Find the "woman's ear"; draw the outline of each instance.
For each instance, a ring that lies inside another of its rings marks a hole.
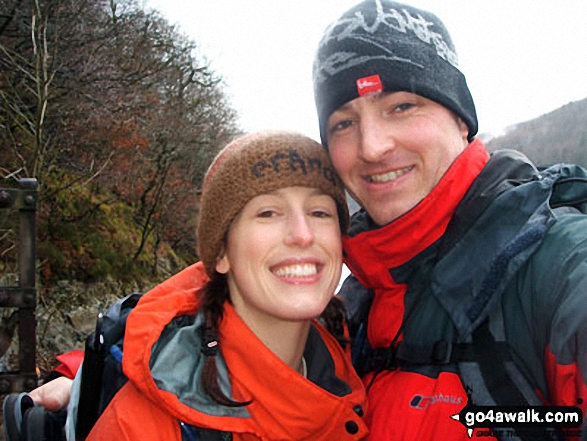
[[[230,263],[228,259],[227,253],[223,251],[220,258],[217,260],[215,268],[218,273],[223,274],[227,274],[230,269]]]

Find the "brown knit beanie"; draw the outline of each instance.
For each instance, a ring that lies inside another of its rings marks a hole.
[[[222,252],[223,241],[231,223],[239,211],[254,197],[286,187],[299,186],[318,188],[333,198],[337,205],[341,231],[345,232],[348,226],[349,215],[343,187],[330,162],[327,153],[319,143],[301,134],[281,131],[263,131],[241,137],[227,145],[216,157],[209,168],[205,177],[202,192],[199,223],[197,229],[198,253],[209,276],[213,274],[217,260]]]

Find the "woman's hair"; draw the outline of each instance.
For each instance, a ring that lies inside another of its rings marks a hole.
[[[221,391],[218,382],[218,370],[216,364],[216,354],[221,345],[219,338],[219,327],[223,316],[224,302],[230,301],[228,284],[226,275],[214,272],[208,282],[197,292],[200,297],[200,310],[205,319],[205,324],[202,329],[202,345],[201,349],[205,359],[201,379],[203,390],[215,401],[220,404],[231,407],[235,407],[249,405],[251,401],[241,402],[232,400]],[[330,301],[321,315],[324,324],[326,328],[344,348],[349,342],[345,335],[344,328],[345,310],[341,300],[335,296]]]

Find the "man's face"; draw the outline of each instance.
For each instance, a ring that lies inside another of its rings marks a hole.
[[[377,224],[384,225],[396,219],[410,210],[429,194],[455,159],[467,146],[468,129],[463,121],[443,106],[421,96],[406,92],[372,94],[357,98],[340,107],[329,117],[327,140],[332,163],[348,190]]]

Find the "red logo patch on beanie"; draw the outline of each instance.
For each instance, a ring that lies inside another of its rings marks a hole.
[[[359,96],[363,96],[367,94],[372,93],[381,92],[383,89],[382,83],[378,74],[370,76],[361,78],[356,81],[357,89]]]

